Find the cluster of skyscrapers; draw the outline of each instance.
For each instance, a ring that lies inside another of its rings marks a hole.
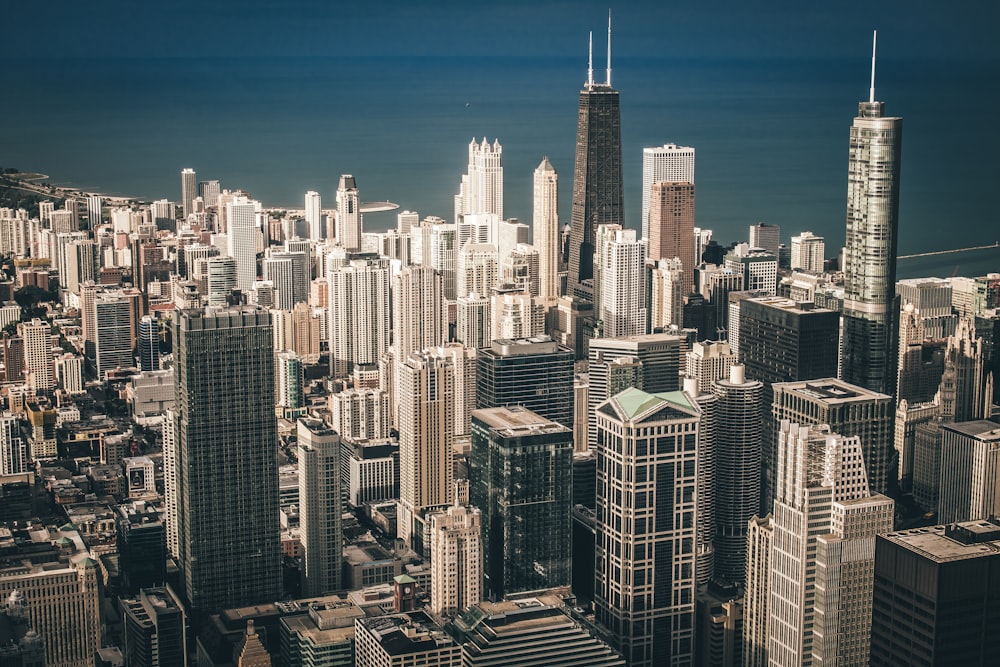
[[[592,58],[580,96],[569,230],[561,229],[557,168],[545,157],[534,172],[532,225],[504,217],[503,146],[473,139],[450,221],[404,210],[391,231],[367,233],[357,178],[341,175],[332,209],[310,190],[301,211],[276,214],[251,196],[182,170],[180,203],[105,207],[99,197],[37,212],[0,210],[0,251],[15,256],[15,276],[0,283],[9,299],[29,285],[51,296],[48,316],[29,303],[2,305],[4,414],[0,418],[0,620],[1,655],[19,665],[185,665],[193,654],[200,665],[746,665],[987,664],[997,647],[1000,588],[1000,423],[993,421],[993,383],[1000,364],[1000,277],[896,282],[901,118],[889,117],[871,89],[849,133],[846,243],[841,260],[827,261],[823,239],[803,230],[785,248],[777,225],[750,224],[748,242],[722,247],[695,219],[695,149],[670,143],[643,149],[641,224],[626,225],[619,92],[612,87],[610,20],[605,81],[595,83]]]

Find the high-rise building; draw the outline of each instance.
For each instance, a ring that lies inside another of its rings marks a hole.
[[[539,277],[540,255],[538,249],[525,243],[518,243],[513,246],[500,263],[500,277],[502,284],[511,285],[527,293],[533,297],[539,297]]]
[[[804,231],[799,235],[791,237],[791,251],[790,266],[792,270],[799,270],[816,274],[823,274],[825,254],[825,239],[808,231]]]
[[[658,260],[649,270],[649,287],[650,301],[648,305],[649,313],[649,331],[654,332],[665,330],[672,325],[679,328],[683,327],[683,316],[684,296],[688,293],[690,278],[685,276],[683,264],[679,258]]]
[[[263,269],[264,279],[270,281],[274,284],[275,296],[275,307],[284,310],[292,310],[296,304],[307,302],[309,295],[311,272],[308,252],[295,252],[280,251],[272,252],[263,260]]]
[[[309,241],[321,242],[324,238],[325,232],[325,226],[323,225],[322,206],[322,199],[320,194],[315,191],[309,191],[305,194],[304,203],[304,215],[309,231]]]
[[[143,588],[134,598],[123,599],[120,603],[124,621],[123,635],[124,643],[122,653],[129,667],[186,667],[188,663],[186,644],[186,618],[182,603],[170,587]]]
[[[28,453],[27,442],[21,437],[18,417],[8,412],[4,412],[0,417],[0,475],[18,475],[28,471]]]
[[[233,289],[237,289],[237,261],[232,257],[224,256],[208,257],[206,264],[206,286],[207,304],[211,306],[224,306]]]
[[[442,272],[444,282],[444,295],[447,300],[456,300],[456,264],[457,246],[456,225],[452,224],[435,223],[429,226],[428,242],[426,247],[427,261],[422,263]]]
[[[695,574],[696,586],[700,587],[708,584],[715,572],[716,498],[716,470],[719,412],[719,398],[716,394],[699,390],[697,378],[684,377],[684,391],[692,401],[696,403],[701,413],[699,424],[697,475],[697,512],[695,556]]]
[[[459,667],[463,664],[460,646],[424,611],[411,611],[373,617],[359,617],[355,623],[355,665],[386,667],[404,667],[412,665],[425,665],[429,667]]]
[[[743,285],[742,289],[765,293],[772,296],[776,294],[777,282],[778,255],[744,244],[739,244],[733,250],[726,254],[724,259],[725,267],[743,276]],[[726,303],[723,298],[719,303]]]
[[[141,589],[153,586],[162,586],[166,580],[166,550],[164,526],[159,512],[144,501],[135,501],[115,507],[116,548],[120,558],[121,591],[127,595],[138,595]],[[130,489],[138,487],[140,494],[145,492],[144,486],[155,489],[153,477],[153,465],[150,461],[148,466],[133,466],[128,472]]]
[[[102,197],[99,195],[89,195],[87,198],[87,209],[89,226],[91,230],[95,230],[101,225],[102,219]]]
[[[695,188],[694,183],[684,182],[654,182],[651,186],[649,210],[649,258],[655,260],[679,258],[688,281],[693,275],[693,270],[700,262],[696,261],[694,228]]]
[[[556,299],[560,295],[558,274],[560,265],[560,234],[558,214],[558,175],[546,156],[534,171],[533,195],[532,244],[539,252],[539,296],[545,299]]]
[[[260,203],[238,195],[227,206],[227,254],[236,262],[236,287],[248,294],[253,288],[257,275],[257,255],[261,232],[257,219],[257,213],[260,208]]]
[[[110,290],[97,293],[91,303],[95,336],[95,347],[94,364],[98,377],[103,379],[107,372],[120,368],[131,368],[135,366],[133,353],[135,345],[137,327],[133,298],[120,290]]]
[[[844,317],[842,376],[845,381],[877,392],[893,395],[895,391],[897,352],[898,303],[895,296],[902,131],[902,118],[885,116],[885,104],[875,100],[875,53],[873,40],[872,75],[868,101],[859,103],[858,116],[854,119],[850,134],[846,228],[846,245],[844,253]]]
[[[391,417],[389,395],[385,390],[368,388],[353,388],[334,394],[330,398],[331,422],[333,429],[344,438],[375,440],[388,438],[390,434]]]
[[[807,380],[835,376],[837,371],[839,339],[839,315],[835,311],[817,307],[811,302],[797,302],[781,297],[742,298],[739,313],[739,355],[747,370],[747,376],[768,383]]]
[[[482,598],[483,566],[483,550],[479,509],[456,503],[445,509],[428,513],[426,518],[431,566],[430,607],[432,613],[449,615],[458,613],[479,602]]]
[[[890,471],[894,469],[894,418],[895,406],[891,396],[870,391],[833,378],[807,381],[772,384],[772,434],[776,434],[778,426],[785,420],[802,425],[827,424],[833,432],[846,437],[860,436],[867,477],[873,493],[885,493],[890,479]],[[775,490],[777,485],[768,488]]]
[[[746,561],[746,538],[748,522],[758,511],[760,506],[763,403],[763,383],[745,378],[743,365],[731,365],[729,377],[712,382],[711,392],[719,398],[715,408],[715,486],[713,496],[715,502],[714,563],[715,578],[730,583],[743,585]]]
[[[220,182],[217,180],[211,180],[207,181],[202,181],[198,183],[198,194],[202,199],[206,207],[217,207],[219,202],[219,196],[221,192]]]
[[[489,339],[493,341],[528,338],[545,335],[546,311],[544,303],[539,299],[532,297],[529,292],[514,288],[496,288],[489,300],[490,324]]]
[[[568,295],[590,300],[594,298],[592,285],[595,244],[594,234],[600,224],[624,224],[624,209],[619,92],[611,86],[611,34],[609,17],[607,70],[605,83],[597,83],[593,81],[592,51],[587,83],[580,92],[572,202],[569,258]]]
[[[217,309],[175,311],[173,338],[175,353],[178,471],[179,562],[186,599],[194,610],[207,611],[279,599],[281,555],[278,520],[277,432],[274,410],[274,360],[270,314],[251,308]]]
[[[341,438],[324,420],[302,417],[297,422],[297,431],[299,470],[299,510],[302,542],[303,594],[311,598],[340,590],[343,541],[341,521]]]
[[[724,341],[705,341],[692,343],[691,349],[685,353],[685,376],[697,380],[699,392],[709,392],[715,381],[730,377],[730,368],[738,362],[736,355],[730,351],[730,345]]]
[[[894,504],[890,498],[871,493],[859,437],[843,437],[824,425],[802,426],[784,420],[778,430],[778,474],[769,535],[764,536],[771,548],[767,560],[757,558],[758,545],[748,546],[759,569],[747,571],[747,590],[758,591],[761,576],[770,580],[767,604],[767,657],[770,665],[866,664],[871,628],[875,536],[892,529]],[[756,597],[746,605],[762,602]]]
[[[502,148],[497,138],[491,146],[484,137],[480,144],[474,138],[469,145],[469,158],[467,174],[462,178],[459,195],[455,197],[455,223],[459,222],[461,217],[467,214],[493,214],[503,220],[503,181]]]
[[[545,418],[571,428],[573,423],[574,356],[572,351],[559,345],[546,335],[532,338],[494,341],[491,346],[478,351],[476,379],[476,408],[490,408],[520,405]]]
[[[275,410],[277,417],[292,420],[304,414],[306,410],[304,395],[304,371],[302,358],[293,351],[284,350],[277,353],[275,357]]]
[[[52,389],[55,385],[52,368],[51,337],[51,326],[47,321],[36,318],[19,325],[21,337],[24,342],[24,369],[29,383],[35,390],[44,392]]]
[[[635,230],[617,230],[604,244],[600,257],[602,264],[600,268],[600,310],[598,314],[601,324],[603,337],[614,338],[646,334],[647,306],[645,281],[646,241],[637,239]]]
[[[943,523],[951,523],[982,520],[1000,516],[1000,424],[992,421],[979,420],[943,425],[941,431],[940,470],[940,488],[937,520]]]
[[[356,252],[361,250],[362,223],[361,205],[356,180],[352,175],[341,175],[336,194],[337,209],[336,232],[336,238],[339,244],[350,252]]]
[[[183,216],[186,221],[188,216],[194,212],[193,200],[198,196],[197,179],[196,172],[190,168],[184,168],[181,173],[181,200],[183,211]]]
[[[331,374],[335,377],[346,377],[355,366],[377,364],[389,347],[390,324],[390,280],[389,261],[377,259],[355,259],[342,266],[329,265],[327,277],[329,285],[329,321]]]
[[[994,521],[975,521],[899,531],[877,536],[875,547],[874,595],[872,611],[870,664],[874,667],[909,665],[924,667],[992,664],[1000,647],[1000,616],[994,610],[1000,595],[1000,526]]]
[[[472,417],[472,451],[470,473],[470,503],[482,509],[484,596],[498,601],[511,594],[567,586],[571,583],[571,513],[573,504],[572,469],[573,442],[571,429],[524,408],[515,406],[475,410]]]
[[[456,293],[459,298],[466,297],[473,293],[488,296],[498,283],[499,277],[497,247],[491,244],[468,242],[458,254],[456,276]]]
[[[427,509],[450,504],[454,501],[454,452],[455,366],[450,357],[430,350],[413,352],[404,363],[397,365],[399,395],[400,489],[399,536],[419,553],[423,552],[426,541],[423,518]]]
[[[691,222],[693,223],[693,199],[695,168],[695,148],[665,144],[661,146],[643,148],[643,162],[641,236],[651,241],[651,258],[653,249],[652,238],[654,232],[650,224],[651,215],[656,197],[651,195],[654,184],[661,183],[690,185],[691,198],[690,205]],[[681,257],[685,262],[685,268],[689,268],[686,256],[675,253],[664,257]],[[695,262],[692,249],[691,257],[695,265],[700,262],[700,258]],[[693,245],[693,233],[691,239]]]
[[[959,322],[955,334],[949,337],[945,351],[944,368],[937,396],[937,400],[941,406],[941,414],[944,419],[960,422],[989,418],[992,412],[993,396],[993,387],[992,378],[986,368],[986,361],[983,340],[977,336],[969,321],[963,318]]]
[[[777,258],[779,254],[780,238],[780,226],[761,222],[749,226],[749,246],[752,248],[759,248],[763,250]]]
[[[444,278],[441,272],[429,266],[415,265],[402,269],[393,279],[392,301],[393,305],[393,341],[397,363],[404,363],[413,352],[441,345],[448,339],[448,317],[444,294]]]
[[[138,323],[138,340],[140,371],[153,371],[160,370],[160,347],[159,324],[158,319],[145,314]]]
[[[693,662],[696,522],[697,448],[700,410],[684,392],[652,393],[628,388],[597,407],[597,474],[595,618],[609,632],[613,645],[632,667],[689,664]]]
[[[764,518],[755,516],[748,522],[745,585],[744,589],[743,662],[744,667],[768,667],[768,620],[770,593],[771,554],[774,531],[772,516],[769,511]]]

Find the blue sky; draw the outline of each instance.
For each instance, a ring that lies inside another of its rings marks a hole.
[[[342,2],[338,0],[97,0],[90,2],[55,0],[44,2],[6,2],[0,12],[0,57],[161,57],[389,55],[575,57],[584,47],[587,29],[602,33],[607,2],[544,2],[518,0],[485,4],[452,0],[400,2]],[[897,57],[910,59],[997,58],[1000,54],[996,32],[1000,17],[1000,3],[983,0],[934,1],[920,0],[876,0],[848,3],[746,0],[742,2],[688,0],[684,2],[630,2],[613,4],[616,54],[623,57],[720,58],[788,58],[848,56],[866,48],[871,28],[879,28],[884,45]],[[594,50],[603,45],[603,34],[596,34]]]

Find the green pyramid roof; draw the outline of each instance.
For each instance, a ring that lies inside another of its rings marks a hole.
[[[665,404],[676,406],[689,411],[694,407],[686,394],[681,391],[657,393],[653,394],[631,387],[617,394],[614,398],[621,409],[630,420],[635,418]]]

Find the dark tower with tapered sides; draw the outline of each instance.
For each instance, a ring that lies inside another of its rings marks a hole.
[[[593,77],[591,36],[591,56],[587,83],[580,93],[572,206],[569,258],[568,295],[593,301],[593,274],[594,234],[599,224],[624,224],[623,190],[619,92],[611,87],[611,34],[609,13],[607,74],[605,83],[594,83]]]

